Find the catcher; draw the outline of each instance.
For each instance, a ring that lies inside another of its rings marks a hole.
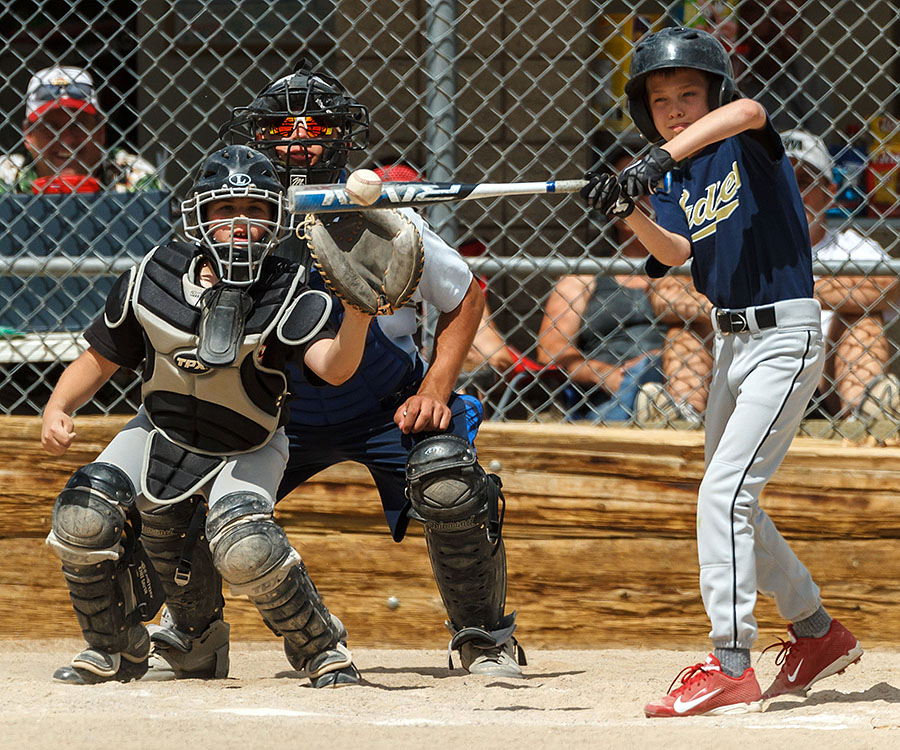
[[[417,214],[406,209],[400,214],[416,225],[424,246],[424,269],[413,301],[424,301],[438,310],[432,355],[427,367],[416,351],[417,311],[409,305],[376,319],[369,328],[362,363],[356,375],[340,386],[328,386],[307,369],[292,368],[288,465],[278,490],[279,500],[319,471],[344,460],[364,464],[373,476],[393,538],[402,541],[410,518],[423,523],[434,576],[447,611],[452,649],[459,649],[461,665],[471,673],[518,678],[524,660],[514,638],[515,613],[505,614],[506,560],[500,534],[499,479],[483,472],[472,444],[483,415],[479,401],[452,391],[480,322],[484,300],[476,281],[458,253],[441,241]],[[304,67],[267,85],[249,106],[235,109],[227,129],[233,140],[251,143],[272,157],[286,185],[340,182],[350,153],[366,146],[369,125],[367,109],[350,97],[335,79]],[[153,634],[155,652],[175,677],[213,676],[227,671],[220,666],[228,647],[227,632],[220,629],[222,613],[203,597],[186,596],[179,601],[167,600],[167,628]],[[346,310],[380,303],[351,298],[346,284],[325,274],[344,264],[342,253],[376,210],[345,216],[324,226],[309,218],[300,233],[306,239],[283,243],[278,252],[308,260],[311,249],[319,266],[311,271],[310,287],[335,290],[333,317],[336,322]],[[357,679],[349,668],[338,677],[347,683]],[[405,273],[398,273],[397,290],[405,288]],[[152,672],[164,666],[153,658]]]
[[[269,158],[246,146],[230,146],[211,154],[202,165],[190,198],[182,203],[185,235],[191,240],[155,248],[142,262],[118,278],[106,302],[105,311],[84,333],[91,347],[64,371],[43,413],[42,445],[51,455],[64,454],[76,436],[71,415],[121,366],[143,371],[142,404],[137,414],[93,462],[78,469],[55,501],[48,543],[58,555],[87,647],[53,676],[60,681],[79,684],[137,679],[147,671],[151,641],[145,623],[158,612],[164,594],[177,602],[183,588],[196,598],[198,611],[208,606],[221,613],[221,578],[254,603],[268,626],[283,639],[288,661],[318,686],[334,683],[340,670],[353,669],[343,624],[322,603],[300,557],[273,518],[276,492],[288,455],[284,403],[288,393],[287,362],[295,362],[313,377],[336,386],[351,377],[359,365],[372,316],[348,308],[339,327],[331,324],[332,298],[303,283],[304,270],[295,263],[270,256],[283,234],[283,187]],[[395,248],[405,247],[413,259],[421,257],[421,243],[413,226],[396,214],[381,211],[368,226]],[[204,553],[181,559],[170,555],[173,538],[184,549],[180,534],[198,537],[203,532],[209,541]],[[227,626],[218,619],[205,637],[227,639]],[[196,619],[183,622],[186,633],[194,632]],[[367,235],[360,244],[383,242]],[[184,586],[195,579],[203,586]]]

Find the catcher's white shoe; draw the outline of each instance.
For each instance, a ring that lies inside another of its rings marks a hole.
[[[460,658],[462,665],[470,674],[510,678],[521,678],[523,675],[518,656],[519,648],[515,639],[511,638],[501,645],[487,648],[480,647],[472,643],[463,644],[460,648]]]
[[[222,620],[213,621],[201,635],[193,636],[178,629],[167,608],[163,612],[159,626],[149,626],[152,648],[149,661],[149,668],[144,680],[159,681],[194,678],[199,679],[222,679],[229,675],[229,625]]]

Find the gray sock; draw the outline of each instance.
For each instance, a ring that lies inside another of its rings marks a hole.
[[[820,638],[827,634],[831,625],[832,619],[821,605],[818,610],[808,617],[798,621],[792,624],[792,629],[797,637],[810,638]]]
[[[727,675],[733,677],[740,677],[751,664],[749,649],[731,648],[717,648],[714,649],[714,656],[719,660],[723,672]]]

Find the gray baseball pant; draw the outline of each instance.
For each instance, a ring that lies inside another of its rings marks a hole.
[[[751,648],[757,637],[757,624],[753,612],[758,591],[774,598],[781,616],[793,622],[813,614],[820,605],[819,588],[759,504],[759,495],[785,456],[821,374],[824,362],[824,343],[820,326],[820,306],[815,299],[796,299],[775,303],[776,328],[759,330],[753,308],[746,308],[749,332],[723,335],[716,324],[715,310],[712,315],[715,332],[715,363],[706,414],[706,471],[700,487],[697,510],[697,538],[702,599],[711,623],[710,637],[716,648]]]

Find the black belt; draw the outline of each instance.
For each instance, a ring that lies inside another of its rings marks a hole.
[[[724,310],[720,309],[716,311],[716,324],[722,334],[729,334],[742,333],[750,331],[748,310]],[[755,318],[758,329],[762,330],[776,327],[777,323],[774,304],[755,308]]]

